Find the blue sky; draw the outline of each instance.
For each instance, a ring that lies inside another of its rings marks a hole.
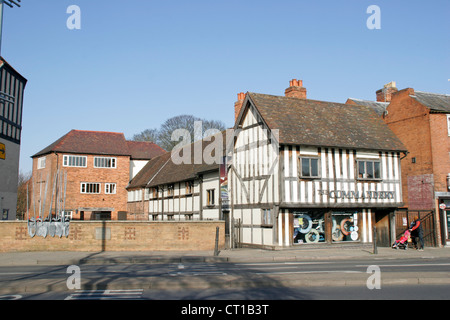
[[[282,95],[292,78],[301,79],[311,99],[344,102],[350,97],[374,100],[376,90],[391,81],[396,81],[398,89],[409,87],[423,91],[449,94],[450,80],[450,0],[421,1],[379,0],[316,0],[239,1],[229,0],[152,1],[142,0],[22,0],[22,8],[5,8],[2,47],[2,56],[28,80],[25,95],[20,170],[24,172],[31,171],[31,156],[72,129],[123,132],[127,138],[148,128],[156,128],[168,118],[182,114],[191,114],[203,118],[219,120],[232,127],[234,119],[234,104],[238,92],[255,92]],[[81,30],[69,30],[65,24],[69,16],[66,12],[69,5],[78,5],[81,10]],[[369,30],[365,23],[370,16],[366,11],[371,4],[381,8],[381,30]]]

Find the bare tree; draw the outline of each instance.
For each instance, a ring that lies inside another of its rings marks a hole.
[[[17,197],[16,218],[19,220],[23,220],[26,218],[27,204],[27,198],[28,200],[28,206],[31,200],[27,195],[28,190],[27,186],[30,184],[31,180],[32,173],[30,172],[25,173],[21,172],[19,174],[18,184]],[[31,190],[31,185],[30,188]]]
[[[182,129],[188,131],[190,136],[190,142],[193,142],[204,138],[203,136],[207,130],[214,129],[221,131],[225,130],[226,128],[225,124],[221,121],[215,120],[206,120],[190,115],[180,115],[168,119],[161,125],[159,129],[149,129],[145,130],[140,133],[133,136],[133,140],[138,141],[151,141],[159,145],[159,146],[167,151],[171,151],[173,147],[179,145],[180,141],[173,140],[173,133],[177,130]]]

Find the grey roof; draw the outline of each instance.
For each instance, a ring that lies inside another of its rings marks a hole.
[[[398,138],[371,107],[365,106],[330,102],[253,93],[247,93],[247,99],[251,101],[270,129],[279,129],[279,143],[287,145],[301,145],[369,150],[392,151],[406,151],[405,147]],[[240,113],[240,117],[242,117],[245,107]]]
[[[413,98],[427,107],[432,111],[446,113],[450,113],[450,95],[415,91],[415,95],[411,95],[412,99]]]
[[[389,102],[379,102],[367,100],[363,100],[354,98],[350,98],[348,99],[359,105],[367,106],[373,108],[376,113],[380,116],[382,116],[386,110],[386,109],[389,104]]]
[[[201,163],[196,163],[194,154],[197,150],[201,150],[203,154],[210,154],[214,149],[214,154],[219,151],[226,155],[227,129],[210,137],[195,142],[186,147],[190,148],[191,154],[190,163],[176,164],[172,159],[172,152],[170,151],[151,160],[147,163],[131,181],[127,187],[127,189],[141,188],[146,187],[148,188],[171,183],[193,180],[200,174],[211,171],[216,171],[219,173],[220,163],[206,163],[206,159],[202,156]],[[212,147],[220,145],[221,150],[216,150]],[[222,143],[216,145],[214,143]]]

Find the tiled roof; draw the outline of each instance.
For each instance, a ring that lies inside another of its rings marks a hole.
[[[54,152],[63,153],[86,154],[104,155],[129,156],[133,159],[134,157],[137,159],[150,159],[165,152],[160,147],[152,143],[148,143],[142,142],[138,143],[132,142],[126,140],[123,133],[95,131],[71,130],[71,131],[47,147],[32,156],[32,158]]]
[[[172,159],[172,152],[168,152],[149,161],[131,181],[126,189],[129,189],[147,187],[152,187],[160,185],[191,180],[195,178],[198,174],[210,171],[219,170],[219,164],[217,163],[207,164],[203,155],[201,163],[195,163],[194,154],[194,150],[202,150],[202,155],[206,154],[210,154],[211,149],[205,149],[209,146],[213,147],[212,143],[216,142],[215,138],[210,141],[202,140],[196,142],[189,145],[191,152],[191,159],[190,164],[177,164]],[[226,131],[212,136],[215,137],[222,136],[222,142],[221,149],[225,156],[226,142]]]
[[[349,98],[348,100],[352,101],[356,104],[362,105],[363,106],[367,106],[373,108],[376,113],[380,116],[382,116],[386,110],[386,109],[389,104],[389,102],[381,102],[366,100],[357,99],[353,98]]]
[[[166,151],[156,144],[152,142],[132,141],[126,141],[131,157],[131,159],[140,160],[146,160],[151,159],[162,154],[166,152]]]
[[[306,99],[292,98],[288,97],[254,93],[248,93],[247,97],[257,109],[270,129],[279,129],[279,144],[329,147],[387,151],[407,151],[402,143],[376,113],[371,107],[358,105],[344,104]]]
[[[450,113],[450,95],[423,92],[419,91],[415,91],[415,95],[411,96],[413,98],[427,107],[432,111],[437,112]]]

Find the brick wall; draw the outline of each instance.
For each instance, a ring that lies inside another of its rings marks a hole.
[[[219,249],[223,249],[225,245],[224,226],[224,221],[197,221],[175,222],[167,221],[149,222],[127,221],[71,221],[69,237],[53,237],[49,236],[45,238],[38,236],[31,238],[28,234],[27,222],[19,221],[0,221],[0,237],[2,241],[0,252],[47,251],[85,251],[89,252],[110,251],[150,251],[173,250],[183,251],[200,250],[214,250],[215,245],[216,227],[220,227],[219,236]]]
[[[431,144],[430,117],[429,110],[421,104],[408,95],[415,93],[413,89],[408,88],[400,91],[393,95],[391,102],[387,109],[388,113],[384,120],[390,128],[398,137],[402,141],[409,153],[401,162],[402,180],[402,190],[405,207],[409,207],[411,201],[414,202],[415,209],[420,209],[427,210],[433,208],[428,206],[432,201],[432,199],[424,199],[423,196],[433,196],[432,193],[424,192],[416,185],[417,179],[409,181],[407,177],[414,176],[420,176],[433,174],[433,164]],[[408,190],[408,183],[415,188]],[[420,207],[423,203],[426,207]],[[419,202],[414,200],[420,199]],[[415,162],[413,164],[413,157]]]
[[[447,114],[436,114],[430,114],[430,127],[431,135],[432,157],[434,180],[434,187],[436,192],[448,192],[447,185],[447,177],[450,172],[450,138],[448,134],[447,121]]]
[[[74,211],[81,208],[113,208],[111,216],[112,220],[117,220],[118,212],[127,210],[127,192],[125,188],[128,184],[129,180],[130,161],[129,156],[113,156],[116,160],[116,168],[94,168],[94,159],[95,155],[87,155],[87,168],[69,167],[63,167],[63,154],[53,154],[46,155],[46,167],[43,169],[37,169],[38,158],[33,158],[33,178],[35,182],[35,191],[36,201],[35,206],[38,206],[39,193],[41,193],[43,202],[45,187],[45,182],[47,181],[48,186],[44,217],[48,215],[55,174],[58,168],[67,172],[67,184],[65,208],[69,211]],[[80,187],[82,182],[97,183],[101,183],[101,189],[99,194],[81,194]],[[105,194],[105,183],[116,183],[116,194]],[[85,210],[84,220],[89,220],[91,217],[91,211]],[[74,215],[74,219],[80,219],[80,212]],[[37,182],[43,183],[40,191]],[[54,208],[55,199],[52,200],[52,207]],[[33,201],[31,206],[34,214]]]

